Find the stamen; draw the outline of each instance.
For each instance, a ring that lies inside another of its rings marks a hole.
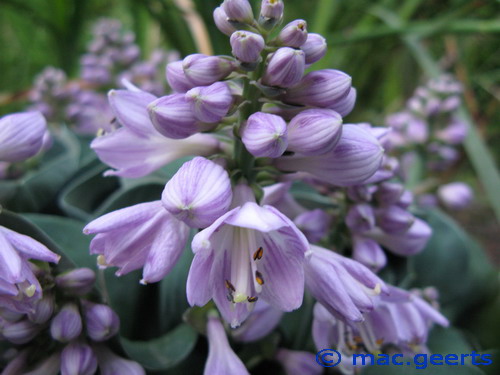
[[[380,346],[383,344],[384,340],[382,339],[377,339],[376,342],[377,345]]]
[[[248,296],[247,299],[248,302],[253,303],[257,301],[258,299],[258,297],[257,296],[253,296],[253,297]]]
[[[259,271],[255,271],[255,278],[257,282],[259,285],[263,285],[264,284],[264,280],[261,273]]]
[[[36,291],[36,286],[32,284],[30,286],[24,289],[24,294],[28,297],[30,298],[33,297]]]
[[[226,278],[225,283],[226,288],[232,292],[235,292],[236,290],[232,283],[228,280]]]
[[[107,267],[108,265],[104,256],[105,255],[99,255],[97,258],[97,264],[100,269],[103,269]]]
[[[263,254],[263,248],[261,247],[259,247],[255,252],[253,256],[253,259],[254,261],[259,260],[262,258]]]
[[[235,303],[232,293],[228,293],[226,297],[227,297],[228,301],[232,303]]]

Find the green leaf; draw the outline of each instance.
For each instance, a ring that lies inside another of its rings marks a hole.
[[[181,363],[192,351],[197,341],[197,333],[191,327],[186,324],[181,324],[171,332],[159,338],[147,341],[132,341],[122,337],[121,342],[124,349],[130,358],[138,362],[148,369],[155,370],[163,370],[171,368]]]

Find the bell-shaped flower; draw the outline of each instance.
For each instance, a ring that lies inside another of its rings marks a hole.
[[[227,211],[231,203],[232,197],[231,183],[227,171],[219,165],[207,159],[201,157],[197,157],[190,161],[185,163],[167,183],[162,194],[162,202],[164,207],[174,216],[188,225],[193,228],[204,228],[210,225]]]
[[[203,123],[196,118],[192,108],[191,103],[184,94],[173,94],[167,96],[161,97],[149,104],[147,108],[152,122],[157,131],[166,137],[174,139],[181,139],[186,138],[202,131],[211,129],[214,126]]]
[[[290,47],[298,48],[302,46],[306,41],[308,36],[307,27],[307,22],[303,20],[299,19],[291,22],[284,27],[280,32],[276,40],[282,45]]]
[[[97,359],[91,347],[86,343],[82,341],[73,341],[64,348],[61,354],[61,375],[94,375],[97,369]]]
[[[288,134],[288,145],[287,150],[308,156],[325,154],[333,150],[340,139],[342,132],[342,117],[335,111],[328,109],[309,109],[300,113],[291,120],[287,128]]]
[[[260,55],[265,46],[265,42],[262,36],[258,34],[252,32],[239,30],[235,32],[231,35],[230,42],[232,49],[232,54],[239,60],[245,63],[255,63],[260,59]]]
[[[61,342],[68,342],[77,338],[80,334],[82,330],[82,321],[80,313],[78,307],[73,303],[66,303],[61,309],[53,319],[52,319],[50,327],[50,331],[52,338]]]
[[[115,266],[119,268],[115,275],[121,276],[144,266],[142,283],[156,282],[162,279],[174,266],[182,253],[187,241],[189,233],[189,227],[170,214],[162,205],[161,200],[139,204],[111,212],[92,221],[84,229],[84,234],[97,234],[90,244],[90,254],[98,254],[98,265],[102,267]]]
[[[229,36],[236,31],[237,31],[237,28],[229,21],[229,17],[228,16],[222,7],[218,7],[214,10],[213,15],[214,21],[217,27],[220,31],[228,36]]]
[[[92,340],[98,342],[107,340],[118,333],[120,323],[118,315],[108,306],[103,304],[95,304],[87,301],[84,305],[85,326],[87,334]]]
[[[468,184],[461,182],[448,183],[450,184],[443,185],[438,188],[437,195],[439,199],[444,206],[449,209],[455,210],[459,210],[465,208],[470,205],[474,197],[474,194],[471,188]]]
[[[249,152],[256,157],[266,157],[277,158],[283,154],[287,147],[287,126],[285,121],[280,116],[258,112],[251,115],[243,126],[242,131],[242,141]]]
[[[0,118],[0,162],[17,162],[22,161],[36,155],[42,148],[45,134],[47,129],[46,125],[46,121],[43,115],[39,112],[30,112],[14,113]]]
[[[356,125],[344,125],[342,129],[342,135],[336,146],[332,151],[322,155],[312,156],[295,155],[289,156],[283,156],[275,161],[275,165],[279,168],[285,171],[301,171],[310,173],[319,180],[339,186],[344,186],[359,185],[369,178],[378,170],[383,158],[384,151],[377,139],[367,131]]]
[[[196,87],[188,91],[185,96],[186,99],[190,104],[195,118],[199,121],[207,123],[219,123],[227,114],[233,102],[231,91],[226,83],[222,82],[217,82],[209,86],[203,87]]]
[[[271,206],[258,206],[249,187],[240,184],[235,191],[234,208],[214,222],[211,226],[198,233],[193,239],[192,246],[195,256],[189,272],[187,284],[187,298],[191,305],[204,306],[212,297],[223,317],[234,327],[239,326],[249,315],[257,299],[261,298],[271,305],[283,311],[292,311],[302,304],[304,281],[303,263],[308,246],[306,238],[287,217]]]
[[[323,108],[330,108],[342,100],[348,95],[351,88],[351,77],[345,73],[338,70],[328,69],[309,72],[305,75],[301,81],[296,85],[288,89],[282,99],[288,103],[302,105],[308,105]]]
[[[316,299],[327,308],[329,312],[338,318],[347,321],[363,321],[362,313],[373,310],[374,304],[374,298],[386,289],[384,282],[365,266],[351,259],[342,256],[332,251],[311,245],[311,253],[309,259],[305,262],[306,282],[307,288]]]
[[[304,51],[305,55],[305,60],[306,64],[311,64],[316,62],[323,58],[327,51],[327,46],[326,39],[320,35],[315,33],[308,33],[306,41],[299,47]]]
[[[305,55],[303,51],[287,47],[277,49],[269,59],[262,81],[263,84],[269,86],[290,87],[298,83],[301,79],[304,73],[305,67]]]
[[[105,375],[146,375],[145,370],[137,362],[120,357],[111,351],[107,346],[103,345],[97,345],[93,347],[95,355],[96,355],[100,372],[100,374]]]
[[[109,100],[115,115],[123,127],[95,139],[91,144],[92,149],[96,152],[101,161],[117,170],[106,171],[105,175],[114,175],[131,178],[143,177],[171,162],[180,158],[192,155],[209,155],[219,150],[219,142],[213,137],[209,135],[199,134],[180,140],[163,137],[154,127],[149,117],[147,109],[148,104],[157,99],[153,95],[139,91],[117,90],[109,92]]]
[[[207,324],[207,334],[209,349],[208,357],[205,366],[204,375],[249,375],[249,373],[241,360],[234,352],[231,348],[228,341],[223,325],[217,317],[209,316]]]
[[[246,23],[252,23],[253,19],[253,13],[252,8],[248,0],[224,0],[221,6],[224,11],[227,15],[230,20]]]
[[[193,86],[191,87],[202,86],[207,86],[225,78],[234,70],[236,66],[234,62],[226,58],[215,56],[209,56],[201,54],[192,54],[185,57],[182,63],[184,74]]]

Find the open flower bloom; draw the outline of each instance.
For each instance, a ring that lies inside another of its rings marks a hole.
[[[93,140],[91,146],[101,161],[115,169],[106,172],[105,175],[114,175],[131,178],[143,177],[171,162],[182,157],[193,155],[209,155],[219,150],[219,143],[214,137],[204,134],[197,134],[184,139],[173,139],[162,136],[154,127],[147,112],[147,105],[157,98],[153,95],[142,91],[114,90],[109,93],[110,106],[122,127]]]
[[[259,207],[252,196],[249,200],[235,200],[243,203],[222,216],[210,226],[197,234],[193,239],[192,246],[195,256],[189,272],[187,284],[187,295],[189,304],[203,306],[213,297],[220,312],[233,328],[239,326],[248,316],[253,308],[254,302],[260,297],[273,306],[284,311],[290,311],[299,307],[302,302],[304,286],[303,260],[308,247],[307,239],[286,216],[271,206]],[[237,195],[246,190],[244,194],[251,195],[250,188],[240,185],[235,193]]]
[[[20,234],[0,225],[0,307],[14,312],[25,313],[34,309],[36,303],[42,296],[42,288],[34,273],[35,266],[28,261],[34,259],[47,262],[58,263],[60,256],[52,252],[42,244],[35,240],[25,235]]]
[[[204,375],[250,375],[243,363],[230,347],[224,328],[220,320],[216,317],[212,316],[208,318],[207,327],[207,335],[209,346],[209,352],[204,371]]]
[[[97,234],[90,244],[90,254],[99,254],[98,263],[100,267],[115,266],[120,268],[115,275],[120,276],[144,266],[142,283],[156,282],[162,279],[174,266],[182,253],[189,234],[189,227],[171,215],[168,211],[163,208],[161,200],[139,204],[114,211],[92,221],[84,229],[84,234]]]

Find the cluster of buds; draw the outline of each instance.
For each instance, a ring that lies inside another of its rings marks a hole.
[[[20,177],[28,166],[22,163],[36,156],[52,146],[52,139],[44,117],[40,112],[35,111],[10,114],[0,118],[0,180],[5,179],[11,179]]]
[[[429,81],[425,86],[417,88],[414,94],[408,101],[404,110],[387,117],[386,122],[392,129],[388,147],[403,154],[403,163],[412,163],[418,153],[425,154],[424,160],[426,170],[442,173],[456,163],[460,155],[458,147],[462,144],[467,135],[467,124],[457,115],[461,102],[462,85],[450,75],[444,75]],[[473,190],[462,181],[441,186],[434,192],[423,194],[418,199],[420,206],[433,206],[439,203],[449,209],[462,209],[470,205],[473,199]]]
[[[119,21],[110,19],[102,19],[96,24],[93,31],[93,38],[80,62],[80,76],[78,80],[70,81],[62,70],[52,67],[48,67],[37,76],[30,94],[31,109],[42,112],[49,123],[57,124],[66,122],[74,126],[76,131],[83,134],[94,134],[99,130],[110,131],[114,128],[113,119],[105,93],[113,85],[127,85],[132,82],[142,89],[158,95],[166,90],[166,84],[159,78],[162,74],[164,64],[177,58],[177,53],[170,53],[160,50],[154,51],[148,60],[140,61],[140,49],[134,42],[135,37],[133,33],[124,31],[123,25]]]
[[[112,352],[105,343],[119,332],[119,318],[108,305],[91,302],[89,296],[94,286],[96,276],[93,270],[86,268],[78,268],[55,275],[47,262],[57,263],[60,257],[35,240],[4,227],[0,227],[0,241],[2,248],[2,269],[5,271],[0,278],[0,340],[9,342],[13,348],[6,355],[7,364],[2,373],[6,375],[25,374],[95,374],[98,366],[102,374],[119,374],[143,375],[144,371],[138,364],[120,357]]]

